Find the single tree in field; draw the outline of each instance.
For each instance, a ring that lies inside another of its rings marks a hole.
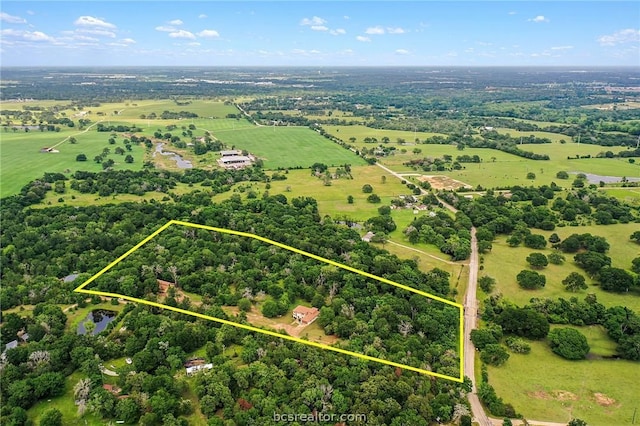
[[[544,254],[540,253],[531,253],[526,259],[526,261],[530,264],[532,268],[537,269],[541,269],[547,266],[549,262],[547,258]]]
[[[584,420],[578,419],[573,419],[566,425],[569,426],[588,426],[588,425]]]
[[[557,265],[558,265],[562,264],[565,260],[565,256],[558,252],[553,252],[547,256],[550,263]]]
[[[588,288],[584,276],[576,272],[572,272],[561,282],[565,287],[567,291],[574,292]]]
[[[635,231],[630,235],[630,239],[635,242],[639,244],[640,244],[640,231]]]
[[[350,194],[347,198],[348,205],[349,204],[353,204],[354,202],[354,197],[351,195]]]
[[[373,192],[373,187],[369,184],[365,184],[364,186],[363,184],[362,191],[364,193],[369,193],[369,194]]]
[[[478,279],[478,283],[480,287],[484,292],[488,294],[492,292],[494,288],[496,283],[496,279],[492,277],[488,276],[483,276]]]
[[[536,179],[536,174],[532,172],[528,172],[526,176],[526,178],[532,180]]]
[[[584,359],[590,350],[586,337],[576,329],[566,327],[564,328],[555,328],[548,333],[548,337],[552,351],[566,359],[575,360]]]
[[[546,283],[546,278],[545,276],[534,271],[526,270],[522,270],[516,277],[519,285],[523,288],[528,289],[538,289],[544,287]]]
[[[489,344],[481,351],[480,356],[481,360],[486,364],[497,366],[504,364],[508,360],[510,356],[504,348],[499,344]]]

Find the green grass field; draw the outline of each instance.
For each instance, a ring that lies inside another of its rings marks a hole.
[[[637,396],[640,392],[640,369],[635,362],[620,360],[599,360],[567,361],[552,353],[546,342],[530,342],[532,350],[528,355],[512,354],[506,364],[501,367],[489,367],[489,380],[499,396],[514,406],[516,411],[528,418],[542,421],[567,422],[573,418],[580,418],[592,425],[608,426],[631,425],[631,420],[635,409],[640,407]]]
[[[389,137],[391,145],[397,145],[397,139],[402,138],[409,143],[413,143],[416,138],[423,140],[429,137],[438,135],[444,137],[448,136],[445,134],[426,132],[419,132],[379,129],[370,128],[363,125],[341,126],[326,125],[322,127],[329,133],[339,138],[348,143],[352,143],[348,140],[352,137],[356,138],[354,145],[360,147],[365,146],[369,148],[374,147],[381,143],[384,136]],[[376,137],[379,143],[373,144],[365,144],[363,139],[367,137]],[[407,148],[413,149],[409,145]]]
[[[108,144],[109,132],[99,133],[92,129],[85,133],[76,129],[65,129],[59,132],[3,132],[0,136],[0,148],[2,153],[0,163],[0,198],[16,193],[30,181],[42,176],[44,172],[53,172],[66,173],[66,171],[84,170],[97,172],[102,170],[102,166],[93,161],[94,157],[102,152],[103,148],[110,148],[111,152],[108,158],[112,158],[116,163],[114,169],[141,169],[143,161],[144,147],[133,145],[131,153],[134,157],[134,162],[130,164],[124,162],[125,155],[114,154],[115,148],[119,146],[123,149],[122,137],[117,137],[115,146]],[[39,153],[40,149],[44,147],[51,147],[57,144],[58,153]],[[81,162],[76,161],[76,156],[83,152],[89,161]],[[66,141],[67,137],[74,137],[78,140],[76,144],[71,144]]]
[[[565,254],[566,260],[563,265],[555,265],[551,264],[539,272],[545,275],[547,280],[546,285],[543,289],[535,290],[525,290],[520,288],[516,280],[516,276],[521,270],[529,268],[526,258],[532,252],[552,253],[552,249],[538,250],[530,249],[522,246],[513,248],[507,245],[504,237],[499,237],[493,244],[492,253],[484,255],[484,270],[480,273],[494,277],[498,281],[494,293],[502,293],[504,297],[519,305],[528,304],[531,298],[556,298],[561,297],[567,299],[573,296],[583,299],[587,293],[595,293],[599,302],[608,307],[619,305],[627,306],[640,314],[640,295],[632,293],[626,294],[618,294],[603,291],[589,278],[585,272],[574,264],[572,254]],[[632,259],[640,255],[640,247],[629,240],[629,234],[638,229],[638,225],[633,223],[604,226],[587,226],[558,228],[554,231],[563,239],[574,233],[589,233],[605,237],[611,246],[610,251],[606,254],[612,258],[612,266],[626,269],[630,268]],[[561,282],[570,272],[578,272],[585,276],[589,286],[587,290],[576,293],[567,292]],[[534,234],[541,234],[548,238],[552,232],[533,230]]]
[[[334,166],[345,164],[358,165],[365,164],[363,159],[305,127],[271,127],[265,126],[237,130],[226,133],[220,138],[229,146],[234,146],[239,149],[244,149],[264,160],[265,167],[269,169],[296,167],[310,167],[313,163],[318,162]]]

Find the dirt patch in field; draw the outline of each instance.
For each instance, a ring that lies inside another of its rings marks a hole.
[[[464,187],[468,188],[472,188],[472,186],[460,181],[451,178],[447,176],[439,175],[423,175],[416,178],[422,182],[429,182],[433,189],[456,190]]]
[[[271,319],[265,317],[261,314],[253,307],[250,312],[246,313],[248,322],[252,325],[267,327],[276,330],[284,330],[291,336],[296,337],[300,337],[308,325],[303,324],[299,324],[294,320],[290,323],[284,323],[285,317]],[[331,345],[337,342],[338,338],[332,335],[324,335],[320,337],[310,339],[324,344]],[[221,308],[229,315],[238,315],[240,309],[236,306],[225,306]]]
[[[616,402],[616,400],[605,395],[606,394],[598,393],[594,393],[594,396],[596,403],[602,406],[606,406],[606,407],[614,405]]]
[[[533,398],[538,399],[547,400],[552,399],[552,396],[547,393],[548,392],[542,391],[533,391],[535,392],[531,392],[527,393],[528,396]]]
[[[555,390],[551,392],[551,393],[555,399],[563,401],[573,401],[578,400],[578,397],[574,394],[572,392],[560,390]]]

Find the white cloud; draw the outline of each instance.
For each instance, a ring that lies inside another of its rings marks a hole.
[[[73,37],[73,39],[77,40],[93,42],[99,41],[99,39],[92,37],[86,36],[79,34],[75,34]]]
[[[189,42],[188,45],[191,46],[199,46],[202,44],[198,42]]]
[[[568,50],[573,49],[573,46],[569,45],[566,45],[562,46],[557,46],[551,47],[551,50]]]
[[[538,23],[549,22],[549,19],[542,15],[539,15],[535,17],[528,20],[536,23]]]
[[[348,20],[350,19],[350,16],[346,15],[345,16],[344,14],[343,19]]]
[[[399,55],[406,55],[410,53],[408,50],[404,49],[399,49],[395,50],[395,53]]]
[[[201,14],[197,17],[200,19],[207,18],[207,15],[205,14]]]
[[[53,41],[53,37],[50,37],[44,33],[39,31],[30,32],[25,30],[24,35],[25,40],[34,41]]]
[[[155,30],[165,32],[173,32],[177,30],[175,27],[169,26],[159,26],[155,27]]]
[[[114,29],[116,26],[101,19],[95,17],[89,16],[81,16],[73,23],[78,26],[98,27]]]
[[[35,15],[35,12],[31,10],[27,10],[26,14],[27,12],[27,14],[32,16]]]
[[[514,11],[510,11],[509,13],[508,11],[508,15],[515,15],[518,13]]]
[[[311,17],[313,18],[303,18],[300,23],[300,25],[307,26],[321,26],[327,23],[327,21],[326,20],[316,16]]]
[[[42,32],[38,31],[34,31],[34,32],[18,30],[10,29],[3,29],[0,33],[3,37],[11,37],[17,39],[21,39],[24,41],[44,41],[53,42],[54,38]]]
[[[209,38],[215,38],[219,37],[219,33],[215,30],[206,29],[196,34],[200,37]]]
[[[403,28],[399,27],[395,28],[389,27],[388,26],[387,31],[390,34],[403,34],[406,32]]]
[[[335,35],[342,35],[346,34],[346,30],[345,30],[341,28],[337,28],[339,29],[331,30],[330,29],[330,34]]]
[[[366,34],[375,35],[381,35],[385,33],[385,29],[379,26],[375,26],[377,27],[371,27],[367,28],[365,32]]]
[[[327,27],[323,25],[315,25],[311,26],[311,29],[315,31],[328,31],[328,27]]]
[[[175,26],[179,26],[183,24],[183,21],[179,19],[178,19],[167,22],[170,23],[168,24]]]
[[[16,16],[11,15],[4,12],[0,12],[0,21],[1,21],[13,24],[20,24],[28,22],[23,18]]]
[[[127,38],[120,40],[122,43],[129,44],[134,44],[137,42],[134,39],[130,38]]]
[[[369,42],[372,40],[368,37],[364,36],[357,36],[356,39],[357,40],[361,42]]]
[[[174,38],[181,38],[194,39],[196,38],[194,34],[188,31],[184,30],[179,30],[169,33],[169,37]]]
[[[598,42],[603,46],[613,46],[619,44],[631,43],[636,42],[640,42],[640,30],[632,29],[624,29],[616,32],[612,34],[602,36],[598,38]]]
[[[97,29],[83,29],[85,28],[77,30],[80,33],[90,34],[94,35],[106,37],[115,38],[116,36],[115,32],[105,30]]]

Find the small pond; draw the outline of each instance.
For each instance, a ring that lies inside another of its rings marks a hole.
[[[91,321],[95,323],[95,327],[91,335],[96,335],[104,330],[110,322],[112,322],[117,317],[117,312],[108,310],[95,310],[90,312],[85,318],[78,326],[77,333],[83,335],[87,333],[87,331],[85,328],[85,322]]]
[[[155,151],[153,155],[154,156],[157,154],[168,156],[175,161],[178,168],[183,169],[189,169],[194,167],[191,162],[187,160],[184,160],[181,156],[176,153],[167,151],[163,151],[162,146],[163,148],[163,143],[157,143]]]

